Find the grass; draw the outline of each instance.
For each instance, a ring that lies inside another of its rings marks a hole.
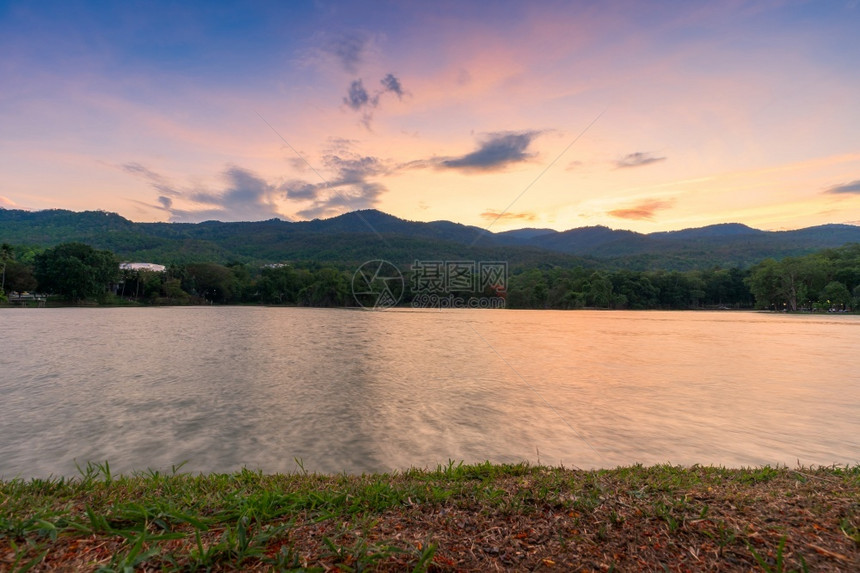
[[[742,570],[779,571],[860,570],[860,467],[730,469],[713,467],[637,466],[591,471],[527,465],[449,464],[433,469],[357,476],[298,473],[268,475],[246,469],[232,474],[190,475],[175,467],[169,472],[149,471],[131,475],[113,475],[108,464],[87,464],[76,478],[0,481],[0,571],[255,571],[481,571],[497,569],[522,570]]]

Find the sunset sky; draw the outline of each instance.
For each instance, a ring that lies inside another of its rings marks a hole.
[[[448,220],[500,230],[524,227],[571,228],[597,224],[649,233],[732,221],[771,231],[829,223],[860,224],[860,0],[830,0],[445,2],[100,2],[0,1],[0,208],[110,210],[134,221],[297,220],[328,217],[356,209],[375,208],[409,220]]]

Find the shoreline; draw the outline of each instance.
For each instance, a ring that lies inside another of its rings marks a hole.
[[[731,469],[711,466],[634,466],[603,470],[582,470],[520,464],[450,464],[431,470],[413,469],[394,474],[326,475],[301,472],[269,475],[245,469],[236,473],[200,475],[152,471],[125,476],[112,475],[108,464],[88,464],[77,479],[0,480],[0,569],[37,571],[110,569],[258,571],[275,569],[400,571],[573,570],[672,570],[860,570],[860,465],[807,468],[769,467]]]
[[[732,313],[753,313],[787,315],[811,315],[818,316],[859,315],[860,310],[842,311],[828,311],[806,310],[789,311],[748,308],[659,308],[637,309],[615,309],[595,307],[586,307],[571,309],[531,308],[464,308],[414,307],[410,305],[387,307],[381,310],[476,310],[543,311],[568,312],[589,311],[612,312],[709,312]],[[85,308],[89,309],[106,308],[216,308],[242,307],[263,308],[296,308],[358,310],[362,311],[371,310],[360,306],[318,306],[287,304],[273,304],[251,303],[219,304],[153,304],[130,302],[126,304],[103,304],[92,302],[87,302],[74,304],[55,301],[48,301],[45,305],[41,306],[0,303],[0,309],[45,308],[49,309],[62,308]]]

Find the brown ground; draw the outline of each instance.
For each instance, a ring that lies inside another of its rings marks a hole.
[[[413,480],[407,475],[389,477],[393,486],[408,484],[417,499],[423,488],[449,486],[454,493],[444,501],[413,500],[410,496],[394,507],[328,515],[306,509],[249,527],[251,532],[283,525],[270,539],[257,538],[261,553],[243,559],[241,553],[224,549],[206,561],[198,549],[213,548],[231,532],[224,527],[212,527],[197,539],[186,525],[185,538],[146,542],[139,548],[154,553],[134,568],[139,571],[178,570],[290,570],[291,566],[326,571],[413,571],[522,571],[860,571],[860,469],[742,470],[660,468],[631,468],[601,472],[532,468],[519,475],[486,476]],[[129,554],[131,542],[118,535],[63,532],[54,540],[26,555],[34,558],[47,547],[43,560],[33,564],[32,571],[93,571],[104,565],[120,568],[115,555]],[[0,570],[7,571],[28,540],[0,532]],[[316,487],[345,487],[343,478],[319,478]],[[0,516],[5,506],[0,496]],[[354,478],[357,486],[365,476]]]

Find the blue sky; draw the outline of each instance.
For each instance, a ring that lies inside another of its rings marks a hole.
[[[136,221],[300,219],[331,216],[354,209],[373,207],[413,221],[445,219],[500,230],[529,226],[562,229],[598,224],[647,232],[735,221],[766,229],[786,229],[825,223],[860,223],[860,77],[860,4],[856,1],[735,1],[723,2],[157,2],[0,2],[0,208],[110,210]]]

